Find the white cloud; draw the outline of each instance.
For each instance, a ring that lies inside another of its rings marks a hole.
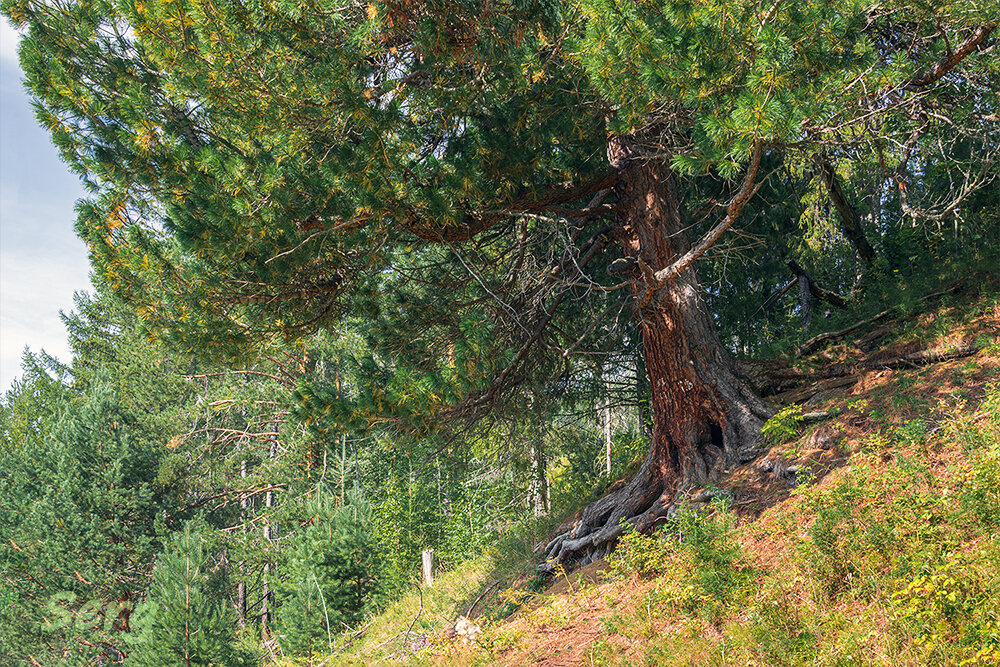
[[[12,379],[20,374],[20,362],[22,351],[26,346],[37,352],[42,349],[66,362],[71,360],[64,327],[59,316],[59,310],[72,310],[74,291],[89,288],[88,271],[85,246],[79,241],[76,248],[65,242],[43,236],[34,247],[11,247],[11,243],[4,243],[0,251],[0,391],[8,387]]]
[[[9,25],[6,19],[0,19],[0,62],[18,65],[17,48],[20,37],[18,32]]]
[[[73,292],[90,288],[86,245],[73,234],[73,193],[60,193],[47,201],[37,195],[27,198],[14,187],[0,185],[0,294],[0,392],[5,391],[15,376],[19,376],[21,355],[26,346],[36,353],[42,349],[65,362],[71,361],[65,329],[59,317],[59,310],[73,310]]]

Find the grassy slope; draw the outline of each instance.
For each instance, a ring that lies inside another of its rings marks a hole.
[[[528,595],[530,558],[493,553],[440,578],[434,588],[398,601],[346,650],[324,660],[325,664],[501,665],[874,664],[1000,664],[1000,298],[970,296],[889,325],[880,335],[879,349],[865,353],[865,331],[803,362],[809,367],[890,357],[928,346],[943,353],[978,340],[979,353],[961,359],[894,370],[872,368],[861,373],[856,384],[816,393],[804,410],[840,410],[820,423],[799,422],[796,408],[770,425],[779,440],[766,457],[729,473],[721,486],[729,493],[724,503],[693,505],[655,537],[629,535],[597,578],[593,567],[577,582],[560,574],[547,594],[534,595],[513,615],[505,616]],[[446,627],[486,590],[474,613],[485,630],[474,647],[446,637]]]

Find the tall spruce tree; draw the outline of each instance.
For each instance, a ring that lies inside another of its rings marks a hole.
[[[66,387],[64,396],[46,408],[58,412],[56,419],[38,419],[39,436],[21,440],[0,456],[4,471],[0,479],[0,533],[6,538],[0,550],[0,570],[3,574],[2,591],[12,596],[2,613],[8,632],[0,641],[0,658],[19,661],[30,656],[55,662],[65,652],[81,660],[119,660],[122,633],[127,632],[135,594],[144,587],[146,569],[155,549],[154,521],[165,504],[155,488],[158,447],[139,437],[135,416],[123,409],[107,379],[92,378],[93,384],[85,395]],[[3,438],[18,437],[17,432],[6,431]]]
[[[550,544],[551,556],[599,555],[621,532],[624,519],[644,529],[668,512],[681,491],[756,453],[759,428],[769,411],[737,378],[708,311],[694,263],[738,218],[766,176],[760,166],[773,151],[811,151],[866,142],[871,118],[891,119],[892,159],[905,165],[928,110],[962,99],[978,122],[996,123],[995,79],[988,57],[998,16],[996,0],[966,3],[782,2],[635,2],[620,0],[476,2],[252,3],[3,0],[4,13],[29,30],[20,55],[42,122],[95,193],[80,209],[78,229],[91,245],[95,264],[121,294],[138,304],[149,327],[191,350],[229,353],[329,325],[345,312],[365,312],[397,331],[371,350],[372,382],[351,394],[305,390],[301,396],[312,412],[375,425],[427,429],[448,417],[476,418],[508,398],[518,385],[558,375],[592,330],[583,301],[607,302],[624,285],[631,291],[632,338],[640,338],[652,396],[653,425],[649,453],[632,483],[588,508],[571,532]],[[705,173],[725,183],[701,240],[689,243],[684,189]],[[625,260],[614,266],[599,257],[607,251]]]

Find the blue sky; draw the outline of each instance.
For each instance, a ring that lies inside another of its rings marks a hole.
[[[42,349],[64,361],[70,360],[65,331],[59,316],[59,310],[71,311],[73,292],[89,288],[87,248],[73,233],[74,202],[84,195],[79,181],[59,158],[46,133],[35,122],[16,57],[17,34],[0,18],[0,392],[5,391],[20,372],[20,357],[26,345],[34,351]]]

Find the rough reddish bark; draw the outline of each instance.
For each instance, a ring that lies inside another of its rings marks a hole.
[[[729,356],[719,339],[704,300],[694,265],[660,287],[638,312],[644,355],[652,395],[653,427],[650,449],[638,473],[625,487],[591,504],[570,531],[549,543],[546,555],[562,560],[581,558],[585,563],[607,553],[623,530],[622,520],[640,530],[648,530],[674,509],[683,491],[716,478],[725,467],[755,456],[761,425],[770,412],[763,402],[734,374]],[[684,232],[686,224],[675,177],[665,164],[635,156],[628,136],[611,139],[608,159],[621,175],[617,190],[621,232],[619,238],[624,254],[654,272],[669,265],[691,247]],[[637,303],[646,290],[645,282],[635,280]],[[646,269],[636,269],[636,279]]]

